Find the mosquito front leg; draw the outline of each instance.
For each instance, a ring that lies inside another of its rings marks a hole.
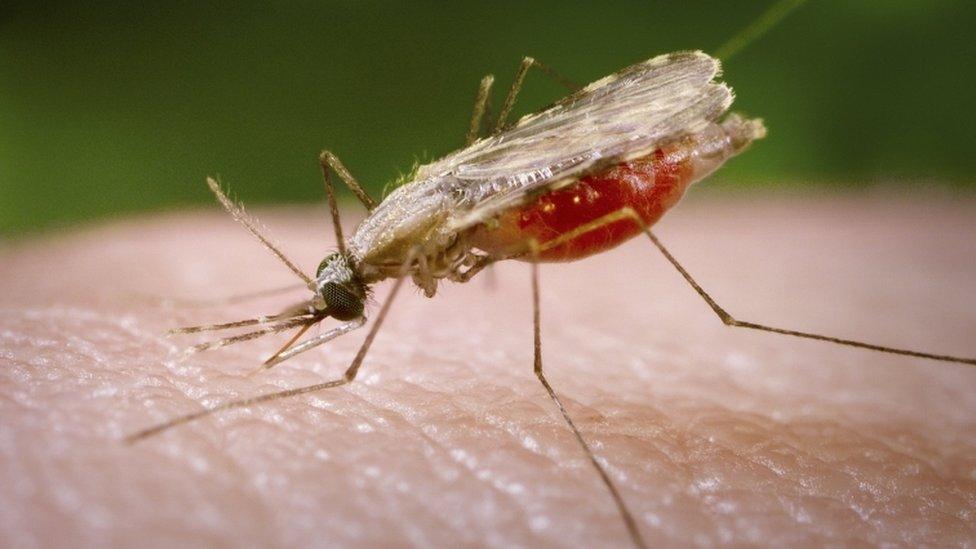
[[[126,443],[131,444],[163,431],[224,410],[247,407],[271,401],[305,394],[348,384],[354,380],[363,361],[387,315],[413,263],[417,250],[413,249],[408,255],[398,275],[389,295],[377,315],[354,359],[341,378],[326,382],[288,390],[270,393],[253,397],[229,402],[207,409],[175,418],[159,425],[135,433],[123,439]],[[312,347],[313,339],[287,351],[289,357]],[[281,352],[278,358],[286,354]]]
[[[335,154],[327,150],[323,150],[320,154],[319,160],[323,170],[330,168],[337,173],[350,191],[354,193],[367,210],[370,211],[376,207],[377,203],[341,162]],[[331,187],[331,181],[327,181],[326,185]]]
[[[549,396],[557,406],[562,416],[572,431],[577,441],[609,491],[621,515],[633,543],[638,547],[646,547],[636,522],[622,497],[607,472],[599,462],[568,413],[565,407],[552,388],[545,375],[543,368],[541,342],[541,322],[539,288],[538,263],[536,259],[541,250],[537,244],[532,243],[531,247],[534,258],[532,262],[533,331],[534,337],[534,372]]]
[[[261,325],[265,326],[282,321],[310,321],[314,320],[314,315],[309,314],[305,315],[277,315],[265,316],[223,323],[180,327],[172,329],[167,332],[167,335],[190,334],[204,332],[218,331],[255,325]]]
[[[346,256],[346,246],[341,226],[341,221],[335,192],[330,173],[332,169],[337,173],[346,185],[357,197],[369,212],[376,206],[376,202],[370,197],[358,182],[333,153],[324,149],[320,154],[319,161],[322,173],[335,235],[340,253]]]
[[[968,358],[922,352],[877,345],[854,340],[769,326],[740,320],[732,316],[712,298],[671,254],[632,208],[626,207],[584,224],[553,239],[548,241],[540,246],[540,252],[555,248],[584,234],[609,224],[630,219],[641,229],[656,247],[727,326],[745,328],[822,341],[887,353],[903,355],[942,361],[976,365],[976,358]]]
[[[292,347],[314,324],[310,322],[304,325],[291,337],[270,357],[262,363],[262,367],[253,372],[256,373],[273,366],[273,362],[278,359],[281,355]]]
[[[294,337],[289,342],[263,363],[262,369],[268,369],[286,360],[311,349],[319,346],[340,336],[357,329],[364,324],[366,318],[359,318],[343,324],[315,337],[309,339],[297,345],[292,346],[297,339],[307,328],[307,326]]]

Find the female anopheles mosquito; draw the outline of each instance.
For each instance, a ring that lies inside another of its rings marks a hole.
[[[487,139],[471,139],[472,147],[419,170],[414,182],[402,187],[377,207],[331,154],[322,155],[336,230],[340,232],[329,174],[332,167],[360,197],[372,214],[348,241],[338,234],[339,252],[326,258],[315,277],[302,276],[313,287],[313,298],[300,308],[250,324],[263,324],[261,333],[291,329],[301,332],[329,315],[345,322],[336,329],[301,344],[294,338],[267,362],[268,367],[363,324],[363,298],[366,286],[384,278],[396,278],[393,294],[380,310],[361,350],[344,377],[333,382],[223,406],[233,407],[343,384],[351,381],[406,274],[431,295],[441,279],[465,281],[490,262],[508,258],[535,260],[569,259],[596,252],[641,232],[678,198],[686,185],[762,134],[760,123],[734,117],[718,122],[731,100],[727,88],[712,81],[718,64],[702,54],[677,54],[641,64],[580,91],[552,109],[523,120],[505,131],[503,115]],[[536,290],[535,374],[558,405],[559,401],[543,375],[539,335],[538,294]],[[476,129],[482,124],[490,81],[482,85],[471,127]],[[777,329],[739,322],[724,313],[696,284],[695,288],[728,324],[773,331]],[[610,481],[598,464],[594,462],[618,503],[636,540],[639,533]],[[260,235],[243,213],[210,183],[227,208]],[[501,112],[506,116],[516,97],[512,91]],[[530,59],[522,65],[518,82],[533,63]],[[787,332],[798,336],[828,339],[818,335]],[[666,253],[664,247],[648,232],[653,243]],[[534,288],[539,288],[533,260]],[[220,343],[240,341],[243,335]]]

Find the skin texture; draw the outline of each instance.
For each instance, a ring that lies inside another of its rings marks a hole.
[[[164,338],[167,328],[277,312],[304,293],[211,307],[178,300],[214,298],[286,284],[295,278],[225,215],[215,211],[128,220],[9,245],[0,267],[0,546],[102,545],[195,546],[563,546],[630,545],[609,495],[533,375],[529,266],[511,261],[463,286],[445,284],[433,301],[405,287],[353,386],[205,418],[129,447],[119,443],[124,435],[171,417],[234,398],[334,379],[352,359],[365,329],[262,373],[248,375],[287,338],[278,335],[177,361],[178,350],[202,337]],[[541,267],[544,363],[550,380],[628,502],[648,543],[667,546],[728,544],[973,545],[976,532],[976,368],[876,353],[725,327],[646,240],[636,239],[618,249],[577,263]],[[943,198],[892,197],[693,196],[658,224],[657,235],[728,311],[745,320],[922,350],[976,357],[976,238],[976,202]],[[257,211],[293,258],[310,271],[330,249],[326,212],[320,207]],[[376,288],[377,301],[390,289],[387,283]]]

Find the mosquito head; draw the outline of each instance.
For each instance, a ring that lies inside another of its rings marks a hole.
[[[313,302],[315,308],[322,311],[327,311],[328,315],[340,320],[351,320],[362,316],[367,295],[367,289],[348,258],[338,253],[334,253],[324,258],[317,269],[316,278],[316,296]]]

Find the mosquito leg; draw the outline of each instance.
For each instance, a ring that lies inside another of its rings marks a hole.
[[[344,179],[351,190],[357,195],[370,211],[375,203],[362,189],[336,157],[329,151],[320,152],[319,160],[330,210],[334,233],[340,253],[344,256],[347,255],[346,243],[343,234],[336,196],[330,173],[334,166],[338,166],[345,175],[349,177],[349,180]],[[352,186],[347,181],[353,181]],[[361,194],[357,193],[357,189]]]
[[[335,328],[292,347],[293,340],[291,341],[274,355],[263,363],[263,369],[268,369],[282,362],[299,354],[321,345],[338,337],[361,327],[365,323],[365,318],[360,318],[349,322],[342,324]]]
[[[572,91],[577,91],[581,87],[574,82],[564,77],[549,67],[529,57],[524,57],[516,73],[515,79],[506,99],[492,134],[496,133],[504,127],[505,121],[514,105],[518,94],[524,81],[527,71],[533,66],[537,68],[560,84]],[[466,137],[465,144],[470,145],[481,135],[483,122],[486,116],[490,119],[490,91],[494,81],[494,75],[488,74],[481,80],[475,102],[468,131]]]
[[[412,277],[416,285],[424,291],[425,297],[432,298],[436,294],[437,284],[430,270],[427,259],[426,254],[418,254],[417,259],[417,268]]]
[[[261,368],[255,371],[261,371],[269,367],[268,364],[273,362],[283,353],[293,346],[313,325],[313,321],[301,326],[299,330],[283,345],[270,357],[263,362]]]
[[[329,167],[337,173],[350,191],[354,193],[367,210],[370,211],[376,207],[377,203],[367,192],[364,188],[341,162],[335,154],[328,150],[324,150],[320,153],[319,162],[325,172]],[[327,192],[332,195],[331,189],[332,185],[327,174],[326,179]]]
[[[794,10],[804,4],[806,0],[780,0],[773,4],[750,24],[728,40],[716,50],[715,56],[721,60],[726,61],[745,47],[773,28]]]
[[[314,286],[313,280],[300,269],[267,237],[262,233],[257,222],[249,216],[243,208],[228,197],[213,178],[207,178],[207,184],[225,210],[249,232],[261,242],[271,252],[295,274],[300,278],[310,287]]]
[[[634,544],[638,547],[646,547],[636,522],[621,495],[606,471],[597,459],[568,413],[565,407],[550,385],[544,373],[542,361],[540,304],[538,274],[538,261],[532,261],[532,268],[533,332],[534,336],[534,372],[550,397],[556,405],[587,457],[598,473],[601,479],[609,491],[623,519],[629,534]]]
[[[371,211],[377,204],[335,155],[330,151],[324,150],[320,153],[319,160],[322,173],[335,235],[340,252],[344,257],[347,253],[346,244],[343,234],[336,196],[330,173],[333,169],[346,185],[357,197],[367,210]]]
[[[524,81],[526,74],[530,68],[535,67],[551,78],[571,91],[577,91],[581,87],[572,81],[563,77],[558,73],[549,67],[537,61],[531,57],[524,57],[518,68],[512,85],[505,99],[500,112],[498,118],[492,131],[492,135],[499,133],[505,126],[507,119],[511,112]]]
[[[494,81],[494,76],[490,74],[484,77],[480,82],[468,131],[466,135],[465,145],[470,145],[477,139],[481,132],[483,118],[486,112],[491,87]]]
[[[723,60],[727,60],[779,23],[794,10],[804,4],[807,0],[780,0],[772,5],[746,28],[731,38],[717,49],[716,56]],[[524,57],[517,71],[511,88],[504,102],[498,118],[491,134],[499,133],[505,126],[507,119],[510,114],[529,68],[535,67],[560,84],[574,92],[582,87],[571,80],[566,78],[551,68],[529,57]],[[469,130],[469,144],[475,140],[470,138],[473,132]],[[472,119],[472,130],[476,127]]]
[[[540,252],[557,247],[581,235],[611,223],[627,220],[633,221],[646,235],[656,247],[727,326],[745,328],[822,341],[887,353],[910,356],[948,362],[976,365],[976,358],[968,358],[922,352],[872,344],[859,341],[775,327],[739,320],[724,310],[695,280],[688,272],[670,253],[633,209],[626,207],[584,224],[541,245]]]
[[[498,258],[491,256],[485,256],[480,258],[465,271],[453,277],[454,281],[462,283],[467,282],[477,274],[497,261],[498,261]]]
[[[344,385],[354,380],[365,357],[386,317],[393,302],[399,291],[418,251],[412,249],[403,265],[387,299],[383,304],[350,366],[346,370],[341,378],[323,383],[281,391],[229,402],[207,409],[174,418],[166,422],[129,435],[123,440],[129,445],[173,427],[225,410],[240,408]],[[295,346],[290,356],[297,354]]]
[[[954,362],[972,365],[976,365],[976,358],[966,358],[901,349],[834,337],[769,326],[736,319],[715,302],[710,296],[669,252],[655,235],[648,228],[643,227],[644,231],[655,246],[675,268],[727,326],[745,328],[829,342],[837,344],[862,348],[880,352],[904,355],[940,361]]]

